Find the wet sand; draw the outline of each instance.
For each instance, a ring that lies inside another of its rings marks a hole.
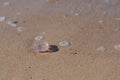
[[[0,80],[120,80],[120,75],[119,77],[120,71],[120,49],[116,49],[113,47],[117,44],[120,44],[120,20],[115,18],[120,18],[120,2],[117,0],[106,0],[106,2],[103,0],[99,1],[91,0],[93,1],[87,0],[84,1],[80,0],[71,1],[67,0],[38,0],[34,1],[30,0],[29,2],[22,0],[10,0],[10,5],[6,6],[3,6],[4,0],[0,0],[0,5],[1,3],[0,10],[1,10],[0,15],[2,16],[6,16],[6,20],[4,22],[0,22]],[[44,39],[39,42],[49,42],[49,44],[58,46],[59,51],[51,53],[47,52],[48,53],[36,53],[32,47],[35,41],[35,36],[40,35],[44,36]],[[65,40],[70,41],[72,45],[63,47],[59,45],[59,41],[60,42]],[[16,28],[7,24],[8,21],[14,21],[18,21]],[[97,50],[101,46],[105,46],[105,51]],[[25,28],[20,32],[16,29],[21,26]]]

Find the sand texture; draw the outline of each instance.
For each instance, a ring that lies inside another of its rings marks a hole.
[[[0,80],[120,80],[120,0],[0,0],[0,16],[5,16],[6,18],[4,21],[0,22]],[[36,52],[33,45],[38,41],[34,39],[37,36],[44,36],[38,39],[40,43],[47,42],[51,45],[57,46],[59,50],[54,52],[50,52],[42,53]],[[68,41],[70,44],[66,46],[60,46],[59,43],[63,41]]]

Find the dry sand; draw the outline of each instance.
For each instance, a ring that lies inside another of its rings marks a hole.
[[[120,43],[120,20],[115,20],[115,18],[120,18],[120,1],[118,0],[79,0],[0,0],[0,16],[6,16],[7,19],[3,22],[0,23],[0,80],[120,80],[120,51],[114,48],[114,44],[115,45]],[[53,45],[55,45],[59,47],[59,51],[51,53],[36,53],[32,47],[35,41],[34,39],[36,35],[41,35],[45,38],[39,42],[48,42]],[[69,46],[63,47],[59,46],[59,43],[64,40],[70,41],[72,44]],[[8,21],[12,21],[15,20],[19,22],[15,28],[7,24]],[[97,50],[100,46],[104,46],[106,50],[102,51]],[[17,31],[17,28],[21,26],[24,27],[22,32]],[[10,2],[10,4],[6,6],[3,5],[4,2]]]

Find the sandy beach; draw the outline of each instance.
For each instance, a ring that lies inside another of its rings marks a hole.
[[[0,57],[0,80],[120,80],[120,0],[0,0]],[[59,50],[55,52],[50,52],[42,53],[36,52],[33,46],[36,41],[35,38],[37,36],[43,36],[44,38],[38,41],[41,43],[47,42],[51,45],[57,46]],[[62,46],[59,43],[63,41],[67,41],[70,42],[70,45]],[[5,19],[1,18],[1,17],[5,17]]]

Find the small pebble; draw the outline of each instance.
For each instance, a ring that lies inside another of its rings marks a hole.
[[[0,22],[2,22],[6,20],[6,17],[4,16],[0,16]]]
[[[7,24],[13,27],[16,27],[17,25],[17,23],[13,21],[14,22],[9,21]]]
[[[42,36],[36,36],[35,39],[36,40],[38,41],[44,39],[44,37]]]
[[[96,49],[99,51],[104,51],[102,52],[106,51],[106,48],[104,46],[101,46]]]
[[[116,44],[114,47],[115,49],[120,50],[120,44]]]
[[[58,44],[61,46],[70,46],[72,44],[68,41],[63,41]]]
[[[24,31],[24,27],[17,27],[17,31],[21,32]]]

